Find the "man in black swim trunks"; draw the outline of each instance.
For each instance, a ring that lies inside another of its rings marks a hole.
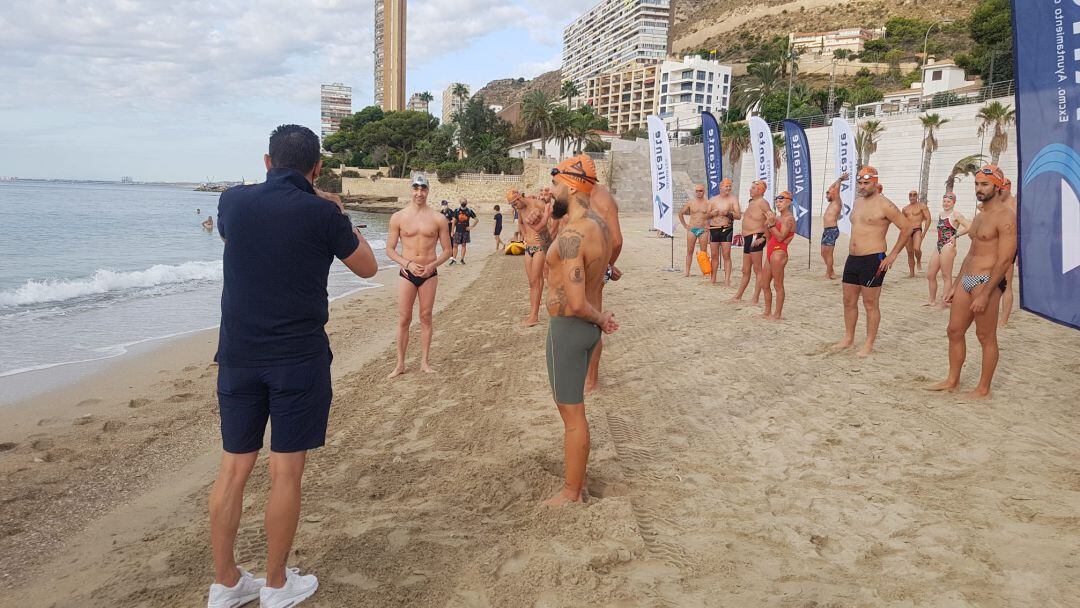
[[[752,304],[758,305],[762,287],[761,280],[763,251],[767,241],[765,231],[766,213],[771,211],[770,205],[763,197],[767,189],[766,183],[760,179],[751,183],[750,192],[751,199],[743,216],[741,225],[743,240],[743,262],[741,283],[737,292],[728,302],[735,302],[741,301],[743,295],[748,286],[753,272],[755,284]]]
[[[732,271],[731,264],[731,246],[735,220],[741,219],[741,209],[737,200],[732,194],[732,181],[725,177],[720,183],[718,195],[710,199],[708,212],[710,252],[712,263],[710,282],[715,286],[722,254],[724,274],[724,285],[730,288]]]
[[[418,173],[412,181],[412,196],[410,205],[391,216],[386,244],[387,257],[401,266],[398,293],[399,321],[397,335],[397,363],[389,378],[406,373],[405,356],[408,344],[414,304],[419,298],[422,349],[420,366],[423,372],[432,374],[429,357],[433,333],[432,314],[438,281],[437,268],[451,257],[452,252],[449,228],[442,215],[427,204],[429,185],[424,175]],[[397,247],[400,239],[402,252],[398,254]],[[436,254],[436,244],[440,244],[441,252]]]
[[[845,338],[833,347],[834,351],[853,347],[858,316],[858,300],[862,297],[867,319],[867,337],[863,348],[858,351],[858,356],[868,356],[872,353],[880,321],[879,296],[885,275],[911,237],[913,227],[895,205],[880,193],[877,170],[868,166],[859,171],[856,188],[857,196],[851,215],[851,234],[849,252],[842,277],[845,330]],[[890,224],[896,225],[901,234],[891,252],[886,256],[886,237]]]

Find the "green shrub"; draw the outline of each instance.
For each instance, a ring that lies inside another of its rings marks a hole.
[[[451,182],[464,171],[464,167],[461,163],[454,161],[449,161],[438,164],[436,171],[436,175],[439,182],[444,183]]]
[[[319,176],[315,181],[315,185],[317,188],[326,192],[338,194],[342,192],[342,183],[340,178],[328,176]]]
[[[351,170],[345,170],[341,172],[341,177],[350,178],[357,178],[362,177],[358,171],[349,169]]]

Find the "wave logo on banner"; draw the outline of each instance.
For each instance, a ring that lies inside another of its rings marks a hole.
[[[850,125],[845,118],[838,118],[833,120],[836,146],[835,177],[839,178],[844,173],[848,173],[848,179],[840,183],[841,212],[838,221],[838,228],[845,234],[851,235],[851,222],[850,218],[855,199],[855,182],[857,176],[855,138]]]
[[[1023,186],[1029,186],[1038,176],[1046,174],[1055,174],[1061,176],[1060,220],[1063,232],[1080,235],[1080,173],[1080,157],[1075,150],[1061,144],[1051,144],[1040,151],[1031,162],[1024,177]],[[1080,239],[1061,239],[1060,245],[1061,275],[1080,267]]]
[[[1014,0],[1012,7],[1016,85],[1016,125],[1019,168],[1018,242],[1021,308],[1058,323],[1080,329],[1080,162],[1080,9],[1077,0],[1033,2]]]
[[[719,124],[714,116],[709,112],[702,112],[702,126],[704,155],[708,196],[710,199],[720,194],[720,183],[722,179],[722,149]]]
[[[773,182],[775,178],[773,141],[771,131],[767,123],[759,116],[753,116],[748,120],[751,133],[751,148],[754,159],[756,179],[764,181],[766,185],[765,200],[769,202],[770,206],[774,205],[774,186]]]
[[[798,122],[791,120],[785,120],[784,125],[786,148],[788,187],[793,197],[792,210],[796,220],[796,233],[805,238],[810,239],[812,226],[812,197],[811,166],[809,146],[805,131]]]
[[[654,228],[670,236],[674,234],[674,227],[672,206],[673,202],[673,179],[671,161],[670,146],[666,128],[661,120],[655,115],[649,115],[647,121],[650,150],[650,160],[652,180]]]

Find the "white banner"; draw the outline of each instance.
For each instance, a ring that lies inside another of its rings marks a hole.
[[[856,193],[855,188],[857,175],[855,138],[850,125],[845,118],[837,117],[832,120],[834,131],[834,140],[836,144],[834,170],[834,174],[837,179],[844,173],[848,173],[848,179],[840,184],[841,213],[838,222],[838,228],[845,234],[851,235],[851,223],[850,216],[853,209]]]
[[[668,235],[674,235],[673,207],[673,179],[670,148],[667,131],[662,121],[657,116],[649,115],[647,121],[650,150],[650,161],[652,180],[654,228]]]
[[[756,179],[764,181],[767,186],[764,196],[765,200],[772,206],[774,205],[775,179],[774,158],[774,149],[771,131],[767,123],[759,116],[752,116],[749,120],[749,125],[751,136],[751,148],[753,156]]]

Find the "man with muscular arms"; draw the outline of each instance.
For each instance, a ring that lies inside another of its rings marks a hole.
[[[606,223],[591,207],[589,198],[596,182],[595,164],[587,155],[581,155],[564,160],[553,172],[554,202],[550,215],[554,220],[567,219],[547,257],[550,284],[547,300],[549,327],[546,343],[546,358],[549,382],[564,426],[564,459],[565,477],[562,489],[544,503],[555,506],[581,501],[590,446],[590,435],[584,407],[584,389],[590,354],[604,333],[612,333],[618,329],[611,312],[600,309],[600,293],[612,250]]]
[[[1000,356],[996,333],[1000,299],[1008,287],[1006,278],[1017,250],[1017,218],[1008,201],[1010,196],[1005,187],[1005,178],[998,166],[988,165],[981,168],[975,178],[976,199],[982,204],[982,211],[975,216],[970,229],[971,246],[960,270],[960,280],[955,283],[951,294],[946,295],[946,302],[951,302],[950,317],[947,332],[949,343],[949,369],[947,378],[929,388],[933,390],[955,391],[958,387],[962,368],[966,358],[966,332],[974,321],[978,340],[982,348],[982,367],[978,386],[966,396],[979,399],[990,397],[990,386]]]
[[[684,205],[679,214],[679,220],[683,227],[687,230],[685,266],[684,277],[689,277],[691,265],[694,254],[695,245],[700,245],[702,251],[706,250],[705,237],[709,204],[705,197],[705,186],[700,184],[694,187],[694,196]],[[688,224],[685,217],[689,213],[691,222]]]
[[[879,296],[885,275],[911,236],[912,228],[897,207],[879,192],[877,170],[868,166],[859,171],[857,183],[857,198],[851,214],[852,231],[849,252],[842,277],[845,330],[844,339],[833,347],[836,351],[853,347],[858,316],[858,302],[861,295],[867,318],[867,335],[865,344],[858,352],[859,357],[872,355],[880,321]],[[900,236],[891,252],[886,256],[886,236],[891,222],[900,229]]]
[[[915,278],[916,264],[920,272],[922,269],[922,242],[932,222],[932,215],[927,205],[920,200],[917,190],[911,190],[909,194],[909,202],[901,211],[905,218],[912,227],[914,232],[905,247],[908,254],[909,278]]]
[[[762,254],[767,241],[765,231],[766,213],[771,211],[771,207],[763,197],[767,187],[765,181],[757,180],[751,184],[750,191],[751,200],[742,218],[741,226],[742,230],[744,251],[741,284],[736,294],[728,302],[735,302],[740,301],[750,282],[751,272],[753,272],[755,283],[754,293],[752,301],[752,305],[758,305],[761,291],[763,286],[761,282],[762,268]]]
[[[424,175],[418,174],[413,178],[411,202],[409,206],[393,214],[390,219],[386,247],[387,256],[402,267],[399,273],[398,298],[397,365],[388,377],[393,378],[405,373],[405,356],[408,344],[414,302],[419,299],[421,335],[421,371],[433,374],[429,358],[433,333],[432,314],[438,281],[437,268],[449,259],[453,253],[449,229],[444,215],[427,205],[429,185]],[[437,242],[441,248],[441,254],[436,253]],[[401,243],[401,254],[397,251],[399,239]]]
[[[708,213],[709,229],[710,256],[712,261],[710,282],[715,286],[720,265],[721,253],[723,258],[724,286],[730,287],[732,270],[731,265],[731,245],[735,220],[741,219],[741,208],[736,198],[731,194],[732,188],[732,181],[728,178],[724,178],[720,184],[720,193],[709,201],[709,209]]]
[[[827,189],[826,198],[828,203],[823,216],[823,231],[820,244],[820,254],[825,264],[826,269],[825,278],[831,280],[836,278],[834,267],[834,253],[835,245],[840,233],[838,222],[842,209],[842,204],[840,194],[840,186],[848,177],[848,173],[844,173]]]
[[[597,306],[602,309],[603,299],[603,288],[608,281],[617,281],[623,276],[615,264],[622,250],[623,240],[618,214],[619,210],[617,203],[610,191],[604,186],[596,183],[588,199],[592,209],[605,221],[612,250],[607,272],[601,287]],[[585,395],[591,394],[598,384],[598,370],[603,347],[602,337],[591,355],[585,387]]]

